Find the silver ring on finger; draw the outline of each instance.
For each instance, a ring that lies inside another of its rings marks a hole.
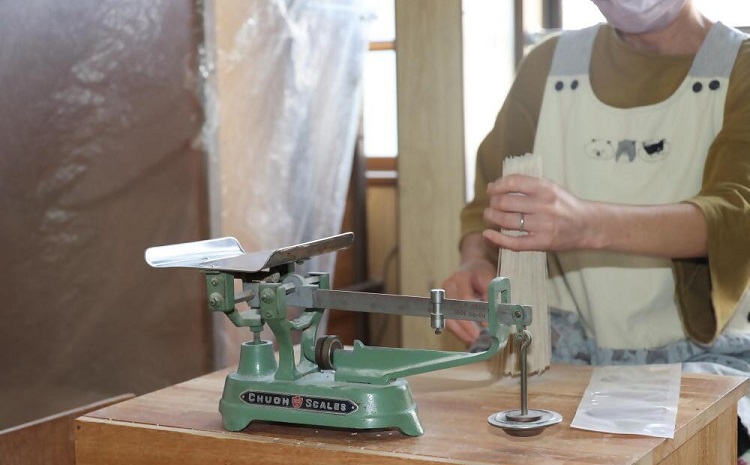
[[[525,226],[525,215],[524,213],[520,213],[519,224],[518,231],[523,232],[525,232],[526,231]]]

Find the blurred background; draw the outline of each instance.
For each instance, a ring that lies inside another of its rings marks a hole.
[[[354,230],[356,243],[350,250],[307,262],[307,270],[332,272],[336,289],[424,295],[458,264],[458,211],[472,193],[475,150],[492,125],[521,59],[531,46],[561,28],[580,28],[603,20],[590,0],[187,0],[23,0],[5,0],[0,3],[0,258],[5,274],[0,289],[0,430],[123,393],[143,394],[234,363],[245,334],[208,314],[202,275],[194,270],[153,270],[144,263],[143,252],[150,246],[235,235],[248,251],[266,250]],[[426,322],[376,314],[366,315],[331,310],[327,332],[369,344],[414,347],[459,347],[449,334],[436,339]],[[750,26],[750,9],[730,0],[699,0],[698,4],[708,17],[737,27]]]

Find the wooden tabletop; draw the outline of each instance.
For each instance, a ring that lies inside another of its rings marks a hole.
[[[673,440],[649,437],[609,434],[571,429],[570,424],[590,377],[591,367],[560,365],[529,381],[529,407],[553,410],[563,415],[563,423],[546,429],[540,436],[524,438],[513,437],[487,423],[487,417],[498,411],[516,408],[520,405],[518,379],[494,380],[480,363],[408,378],[426,434],[420,437],[408,437],[394,430],[356,431],[254,422],[239,434],[223,430],[218,405],[227,371],[216,372],[88,414],[78,420],[76,444],[78,465],[98,463],[123,464],[156,463],[188,465],[194,463],[312,463],[403,464],[407,463],[530,464],[635,464],[699,462],[707,457],[724,457],[707,463],[730,463],[736,441],[736,401],[748,391],[748,378],[683,374],[675,436]],[[702,460],[696,454],[705,454]]]

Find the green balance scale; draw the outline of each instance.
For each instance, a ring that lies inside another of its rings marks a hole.
[[[396,428],[406,435],[418,436],[424,433],[406,377],[418,374],[488,360],[507,344],[511,325],[516,327],[516,339],[521,345],[521,409],[500,412],[489,417],[490,423],[516,435],[536,434],[546,427],[561,422],[560,414],[543,410],[529,410],[526,406],[525,350],[531,337],[526,328],[531,322],[531,307],[510,303],[510,283],[507,278],[497,277],[489,284],[489,302],[446,299],[442,289],[431,290],[429,298],[332,290],[328,273],[295,274],[295,266],[314,256],[346,248],[353,242],[354,234],[346,233],[335,236],[269,251],[246,253],[237,240],[231,237],[148,248],[145,254],[146,263],[156,268],[179,267],[201,269],[205,275],[209,310],[224,313],[237,327],[249,327],[254,339],[242,344],[238,369],[227,376],[219,408],[225,429],[238,432],[255,420],[362,430]],[[358,340],[347,349],[338,337],[318,334],[319,324],[326,308],[425,317],[438,335],[443,331],[446,318],[485,322],[491,339],[489,349],[477,353],[366,346]],[[266,324],[276,338],[277,354],[271,341],[261,340],[260,334]],[[296,360],[292,332],[300,332],[300,353]],[[304,308],[299,318],[288,319],[288,307]],[[235,280],[242,280],[242,292],[235,292]],[[248,310],[239,311],[235,305],[246,302]]]

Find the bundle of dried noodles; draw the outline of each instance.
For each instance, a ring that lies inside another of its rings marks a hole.
[[[527,305],[532,307],[533,322],[528,329],[532,335],[532,341],[527,354],[527,366],[528,374],[541,374],[550,366],[551,348],[547,291],[547,274],[546,253],[534,251],[515,252],[510,250],[503,249],[499,251],[498,275],[510,278],[511,288],[511,303]],[[495,356],[489,363],[490,370],[496,375],[520,375],[519,355],[520,347],[514,340],[515,329],[513,329],[506,348]],[[542,177],[542,161],[540,156],[533,154],[506,158],[503,165],[503,175],[518,174],[538,177]],[[517,230],[502,230],[503,234],[514,235],[528,234]]]

